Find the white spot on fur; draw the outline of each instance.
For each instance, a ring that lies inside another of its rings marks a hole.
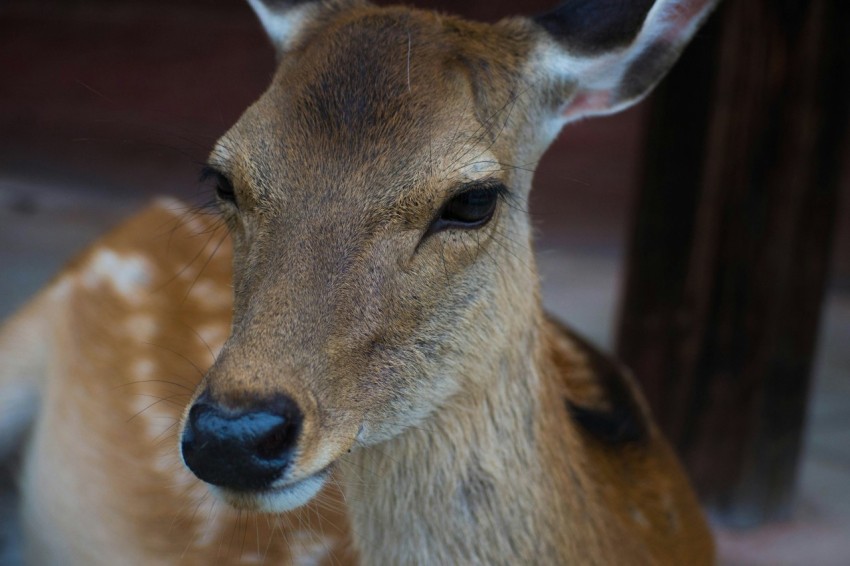
[[[224,522],[216,516],[211,519],[206,519],[203,521],[202,528],[198,529],[198,533],[195,544],[200,547],[206,547],[215,542],[223,535],[225,534],[223,528]],[[201,502],[198,506],[199,511],[195,516],[204,517],[209,517],[212,512],[212,508],[216,500],[208,497],[205,501]]]
[[[134,376],[139,379],[147,379],[153,376],[155,365],[153,361],[149,359],[140,359],[133,363],[132,369]]]
[[[69,295],[73,287],[73,281],[70,275],[66,274],[58,279],[54,284],[49,287],[48,296],[51,301],[62,300],[66,299]]]
[[[218,324],[203,326],[197,329],[197,334],[199,339],[205,347],[208,347],[212,352],[213,357],[217,357],[228,335],[229,330],[227,326]]]
[[[294,566],[318,566],[330,553],[334,541],[330,537],[324,536],[308,531],[298,531],[293,533],[291,545],[292,558]]]
[[[193,476],[181,463],[179,475],[192,483],[186,493],[193,502],[190,506],[193,510],[197,507],[197,512],[192,512],[195,518],[203,518],[198,524],[195,530],[194,545],[198,547],[207,547],[216,542],[220,544],[221,538],[228,533],[224,530],[228,527],[227,512],[216,512],[218,502],[214,497],[210,497],[210,493],[205,484]]]
[[[129,334],[140,341],[146,342],[151,340],[157,331],[158,327],[156,320],[153,316],[146,314],[137,314],[128,318],[126,322],[126,327]]]
[[[162,208],[177,219],[177,226],[185,230],[194,235],[199,235],[209,230],[188,207],[185,203],[173,198],[164,197],[156,200],[156,205]]]
[[[138,420],[144,425],[145,431],[149,438],[159,440],[171,429],[177,420],[170,405],[168,400],[165,400],[161,394],[149,394],[145,393],[146,389],[142,389],[139,393],[135,394],[132,404],[133,416],[133,420]]]
[[[112,250],[104,248],[96,251],[82,274],[82,282],[87,287],[93,289],[105,283],[111,286],[113,290],[127,300],[133,302],[138,302],[140,292],[150,282],[152,267],[145,258],[137,254],[129,254],[121,255]]]
[[[218,308],[223,306],[228,307],[231,301],[231,293],[229,288],[218,284],[209,279],[201,279],[194,284],[190,292],[190,297],[195,301],[204,306],[211,308]]]
[[[248,551],[244,551],[240,556],[240,562],[248,564],[259,564],[263,562],[263,556],[256,552]]]
[[[185,281],[194,282],[198,276],[199,269],[201,268],[193,264],[191,264],[181,268],[178,274],[179,279]],[[190,288],[190,295],[193,294]]]
[[[154,202],[155,205],[164,209],[175,216],[180,216],[185,211],[186,205],[177,199],[170,197],[159,197]]]

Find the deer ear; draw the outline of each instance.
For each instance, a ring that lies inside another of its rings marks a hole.
[[[555,111],[556,130],[565,124],[585,117],[614,113],[633,105],[647,95],[672,66],[685,46],[719,0],[566,0],[556,9],[533,19],[534,25],[543,32],[530,68],[537,78],[566,87],[555,92],[564,92]]]
[[[276,49],[278,53],[286,51],[292,47],[307,24],[318,15],[322,7],[322,2],[318,0],[248,0]]]

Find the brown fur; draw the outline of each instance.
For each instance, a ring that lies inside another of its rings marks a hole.
[[[20,345],[10,341],[25,320],[51,320],[44,333],[32,337],[49,355],[40,386],[42,393],[40,416],[27,452],[23,486],[28,564],[226,564],[288,563],[290,553],[324,556],[323,564],[349,560],[347,525],[339,492],[332,485],[311,505],[287,516],[260,516],[234,510],[212,498],[202,483],[182,466],[176,446],[177,421],[193,390],[227,335],[231,307],[229,266],[230,246],[226,232],[203,217],[185,219],[185,207],[173,201],[154,206],[122,225],[77,259],[18,319],[11,321],[0,341],[2,356],[20,355]],[[115,285],[116,280],[129,286],[126,293]]]
[[[174,222],[173,214],[155,207],[124,225],[74,264],[29,310],[31,319],[62,311],[50,336],[50,363],[26,475],[28,523],[37,560],[80,563],[235,562],[268,547],[268,563],[287,563],[293,540],[328,532],[328,561],[374,564],[565,564],[693,564],[713,562],[711,537],[687,481],[630,379],[616,371],[600,374],[599,354],[545,317],[541,307],[526,207],[532,171],[551,137],[538,124],[575,85],[546,78],[530,64],[542,33],[520,18],[491,26],[404,8],[379,9],[361,3],[332,3],[315,16],[285,53],[269,89],[219,142],[209,162],[233,182],[239,206],[223,202],[222,212],[233,238],[233,322],[227,342],[223,328],[229,318],[230,243],[215,231],[207,244],[185,235],[210,226],[182,227],[173,237],[149,238]],[[181,466],[173,437],[180,426],[152,434],[154,416],[172,424],[190,405],[192,388],[229,407],[250,407],[253,400],[282,393],[294,398],[305,415],[296,458],[284,479],[295,482],[330,467],[339,475],[345,500],[332,481],[317,501],[279,518],[280,530],[250,511],[259,504],[251,495],[221,494],[241,512],[208,498]],[[432,218],[460,183],[494,178],[511,190],[489,223],[476,231],[448,230],[422,238]],[[631,419],[636,437],[608,443],[575,416],[580,409]],[[127,289],[92,273],[105,249],[120,258],[142,258],[143,267]],[[148,395],[154,404],[141,413],[137,395]],[[204,540],[211,523],[219,529]]]

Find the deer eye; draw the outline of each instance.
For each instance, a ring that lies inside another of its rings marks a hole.
[[[441,208],[436,218],[428,229],[429,234],[452,228],[461,229],[477,229],[487,224],[494,214],[499,197],[507,189],[499,183],[491,182],[474,184],[450,198]]]
[[[209,180],[213,182],[216,195],[220,200],[236,204],[236,196],[234,188],[231,182],[225,175],[210,167],[205,167],[201,173],[201,182]]]
[[[236,199],[234,189],[230,181],[225,178],[221,178],[218,182],[215,187],[215,191],[218,198],[235,203]]]
[[[495,188],[488,187],[469,190],[457,195],[447,202],[443,208],[440,219],[447,222],[469,225],[476,225],[487,221],[492,216],[497,202],[498,194]]]

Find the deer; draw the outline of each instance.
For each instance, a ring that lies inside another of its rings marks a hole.
[[[542,309],[527,203],[535,165],[565,124],[617,112],[642,100],[663,77],[715,6],[710,0],[568,0],[546,14],[486,24],[408,7],[378,7],[361,0],[249,1],[278,54],[271,85],[216,144],[203,171],[215,194],[216,215],[196,214],[174,199],[160,199],[86,249],[0,329],[0,457],[23,445],[21,512],[27,560],[34,564],[712,564],[713,539],[693,489],[628,370]]]

